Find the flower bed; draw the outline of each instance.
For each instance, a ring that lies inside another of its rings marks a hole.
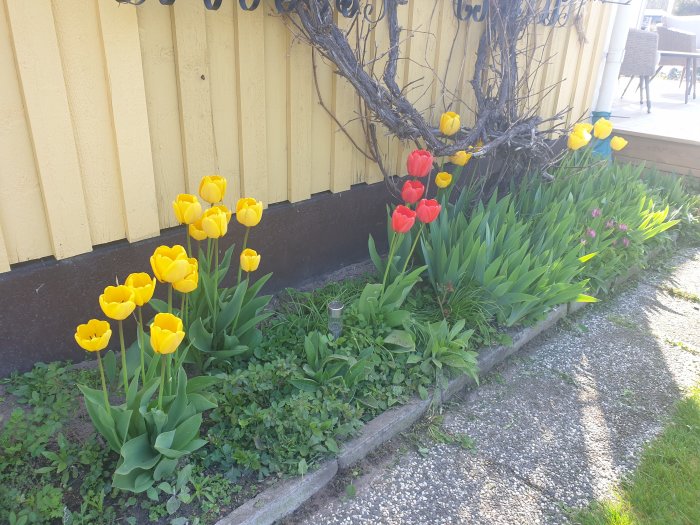
[[[558,306],[573,301],[594,302],[613,278],[644,262],[650,248],[667,242],[669,227],[693,232],[698,200],[685,195],[678,182],[657,178],[641,181],[641,171],[592,158],[589,130],[604,141],[610,133],[605,123],[575,130],[570,143],[577,151],[565,157],[551,178],[533,174],[512,187],[510,194],[480,202],[483,188],[478,180],[462,181],[462,169],[479,150],[479,145],[437,163],[430,153],[419,149],[409,155],[402,200],[387,216],[388,257],[382,257],[372,238],[368,246],[376,273],[306,293],[287,291],[273,311],[261,289],[269,276],[254,278],[261,256],[248,246],[249,234],[263,218],[262,204],[251,198],[240,199],[234,212],[221,205],[227,181],[215,176],[203,178],[198,193],[211,206],[204,211],[196,196],[180,194],[173,204],[176,217],[187,228],[186,246],[159,247],[151,258],[153,276],[141,273],[125,276],[123,285],[107,287],[96,303],[117,328],[120,352],[107,351],[113,331],[109,321],[94,319],[76,328],[76,343],[97,356],[98,372],[52,364],[5,381],[6,396],[18,409],[8,413],[0,437],[0,521],[12,523],[114,523],[127,514],[126,523],[210,523],[279,478],[305,474],[341,449],[370,419],[412,400],[439,401],[451,378],[467,376],[477,379],[477,348],[494,343],[510,343],[507,328],[531,325],[546,318]],[[246,233],[241,251],[219,252],[217,240],[226,234],[233,214]],[[331,300],[345,303],[341,332],[329,325],[326,309]],[[137,340],[128,346],[123,336],[123,322],[137,322]],[[424,182],[435,170],[437,191],[430,199]],[[454,114],[443,118],[446,138],[454,127]],[[84,397],[84,409],[73,402],[78,386]],[[154,290],[163,286],[167,300],[154,299]]]

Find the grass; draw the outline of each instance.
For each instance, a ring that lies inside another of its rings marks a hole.
[[[594,503],[586,509],[573,513],[572,520],[581,525],[700,525],[700,384],[692,390],[690,396],[678,403],[670,423],[661,435],[647,446],[643,453],[639,467],[619,488],[614,498],[608,501]]]

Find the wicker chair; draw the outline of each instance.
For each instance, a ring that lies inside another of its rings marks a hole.
[[[622,95],[623,98],[634,77],[639,77],[640,105],[644,103],[644,92],[646,92],[648,114],[650,113],[651,105],[649,94],[649,86],[650,78],[654,75],[658,59],[657,53],[658,47],[659,35],[652,32],[634,29],[630,29],[628,35],[625,47],[625,52],[622,64],[620,70],[620,76],[627,76],[631,77]]]
[[[659,43],[658,41],[659,50],[665,51],[696,52],[696,42],[697,36],[693,33],[677,29],[673,29],[659,25],[656,30],[659,36]],[[663,66],[675,66],[683,68],[680,81],[681,86],[686,72],[686,60],[681,57],[673,57],[665,56],[660,59],[658,67],[654,75],[655,77]]]

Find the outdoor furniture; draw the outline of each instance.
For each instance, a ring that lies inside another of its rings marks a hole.
[[[657,32],[659,35],[659,51],[670,51],[688,53],[696,52],[696,35],[687,31],[669,28],[664,26],[657,26]],[[680,83],[686,75],[686,62],[684,58],[667,54],[660,59],[658,68],[654,75],[655,77],[663,66],[677,66],[683,68]]]
[[[680,31],[692,34],[694,34],[696,39],[695,48],[696,50],[700,49],[700,15],[694,16],[678,16],[668,15],[664,17],[664,26],[669,29]]]
[[[623,97],[632,81],[635,77],[640,77],[640,105],[644,103],[644,93],[646,90],[647,106],[647,110],[650,114],[651,105],[649,93],[649,86],[650,78],[654,75],[657,62],[657,58],[658,42],[659,38],[658,34],[652,32],[634,29],[630,29],[628,35],[625,47],[625,52],[622,64],[620,70],[620,75],[631,77],[629,82],[622,95]]]
[[[687,104],[689,95],[692,90],[694,100],[696,97],[697,71],[698,58],[700,60],[700,52],[662,51],[660,53],[662,60],[665,58],[675,60],[684,61],[684,66],[686,73],[685,103]]]

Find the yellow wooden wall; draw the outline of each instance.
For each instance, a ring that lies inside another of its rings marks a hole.
[[[61,259],[90,251],[93,246],[121,239],[134,241],[158,235],[161,229],[175,225],[170,203],[178,192],[196,192],[199,179],[206,174],[219,173],[229,178],[228,206],[241,195],[252,196],[268,204],[286,201],[297,202],[319,192],[348,190],[352,184],[381,181],[381,172],[356,149],[320,105],[313,81],[311,48],[293,38],[281,19],[262,7],[252,12],[241,11],[233,0],[225,0],[219,11],[207,11],[199,0],[179,0],[170,8],[151,0],[136,8],[109,0],[0,0],[0,271],[8,271],[11,264],[48,256]],[[473,94],[469,83],[482,23],[458,22],[452,12],[452,0],[412,0],[400,10],[400,23],[406,29],[400,51],[411,59],[401,62],[397,77],[400,85],[412,82],[409,97],[435,124],[444,109],[460,111],[466,124],[473,122]],[[552,29],[539,26],[530,31],[554,58],[537,70],[539,88],[564,79],[542,102],[545,116],[571,105],[574,120],[585,114],[592,98],[610,7],[592,2],[584,8],[583,36],[573,26]],[[322,98],[359,144],[364,145],[357,98],[350,86],[317,56],[316,73]],[[407,149],[378,129],[385,165],[400,174]],[[374,58],[377,75],[383,70],[382,51],[389,44],[384,22],[374,30],[366,56]],[[338,23],[349,30],[351,22],[340,17]]]

